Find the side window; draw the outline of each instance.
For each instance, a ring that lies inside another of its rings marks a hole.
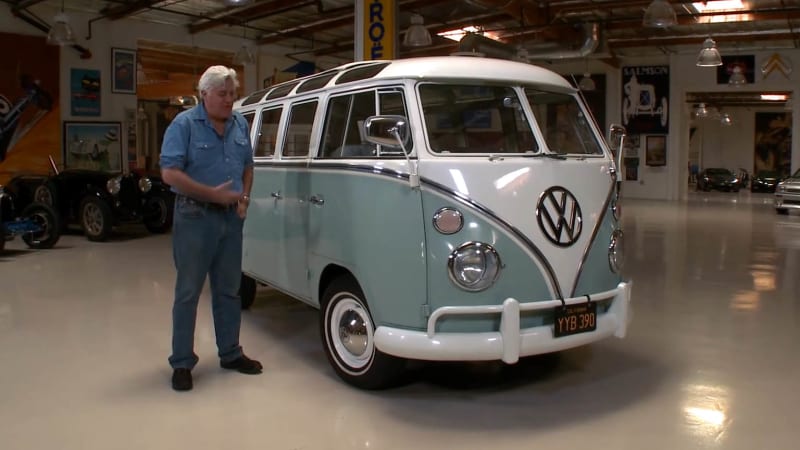
[[[288,121],[282,154],[286,157],[300,157],[307,156],[309,152],[311,134],[318,101],[314,101],[292,105]]]
[[[393,157],[402,156],[402,150],[382,147],[379,152],[379,146],[367,142],[363,134],[363,124],[367,117],[378,114],[408,116],[402,91],[396,90],[382,90],[377,93],[373,91],[362,92],[330,98],[326,112],[321,155],[322,158],[357,158],[383,156]],[[410,143],[406,150],[411,151]]]
[[[379,93],[379,114],[384,115],[397,115],[405,117],[408,121],[408,114],[405,105],[404,97],[401,91],[387,91]],[[401,148],[388,148],[382,145],[380,151],[380,156],[404,156]],[[411,153],[413,146],[413,139],[406,144],[406,151]]]
[[[331,98],[327,107],[321,157],[326,158],[374,157],[377,153],[376,145],[368,143],[363,135],[363,123],[366,118],[376,114],[376,99],[374,91],[368,91]]]
[[[258,134],[254,157],[273,157],[277,141],[278,127],[282,112],[282,107],[263,110],[261,114],[261,126]]]
[[[255,115],[255,112],[250,112],[243,114],[243,115],[248,125],[248,130],[252,129],[252,127]]]
[[[352,96],[346,96],[334,97],[329,100],[323,134],[323,139],[320,156],[323,158],[331,158],[338,157],[341,155],[335,155],[336,151],[343,147],[345,132]]]

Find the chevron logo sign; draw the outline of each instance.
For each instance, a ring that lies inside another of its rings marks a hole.
[[[765,79],[773,73],[776,72],[781,73],[786,79],[790,79],[790,75],[792,72],[792,67],[791,62],[787,59],[785,59],[776,53],[771,56],[762,64],[761,69],[763,79]]]

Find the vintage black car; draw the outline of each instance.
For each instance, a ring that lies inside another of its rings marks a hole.
[[[697,181],[697,190],[710,191],[713,189],[728,191],[739,192],[741,185],[741,180],[729,170],[724,168],[707,168],[699,173]]]
[[[88,239],[94,241],[102,241],[108,238],[114,225],[126,223],[143,223],[151,233],[165,233],[172,227],[174,195],[159,176],[135,171],[125,174],[78,169],[68,169],[49,176],[31,175],[14,177],[5,188],[17,198],[18,205],[22,207],[30,203],[37,202],[52,206],[59,216],[62,226],[73,224],[80,225]]]
[[[759,171],[754,176],[751,183],[751,192],[763,192],[774,193],[778,184],[782,178],[778,172],[774,171]]]

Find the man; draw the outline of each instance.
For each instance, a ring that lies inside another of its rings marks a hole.
[[[261,374],[262,364],[244,355],[239,340],[241,317],[241,301],[238,295],[241,271],[242,245],[242,230],[248,207],[253,174],[253,159],[247,122],[241,114],[231,111],[238,85],[235,70],[223,66],[211,66],[203,73],[199,81],[200,104],[177,115],[165,132],[160,161],[163,179],[176,193],[173,233],[173,256],[177,274],[172,315],[173,321],[172,354],[168,360],[173,369],[172,388],[178,391],[192,390],[193,385],[191,371],[198,361],[193,346],[198,301],[207,275],[209,280],[217,348],[221,367],[247,374]]]

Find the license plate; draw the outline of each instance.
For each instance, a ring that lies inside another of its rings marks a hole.
[[[596,330],[596,314],[597,304],[594,302],[589,302],[561,307],[555,308],[554,329],[554,337],[562,337]]]

